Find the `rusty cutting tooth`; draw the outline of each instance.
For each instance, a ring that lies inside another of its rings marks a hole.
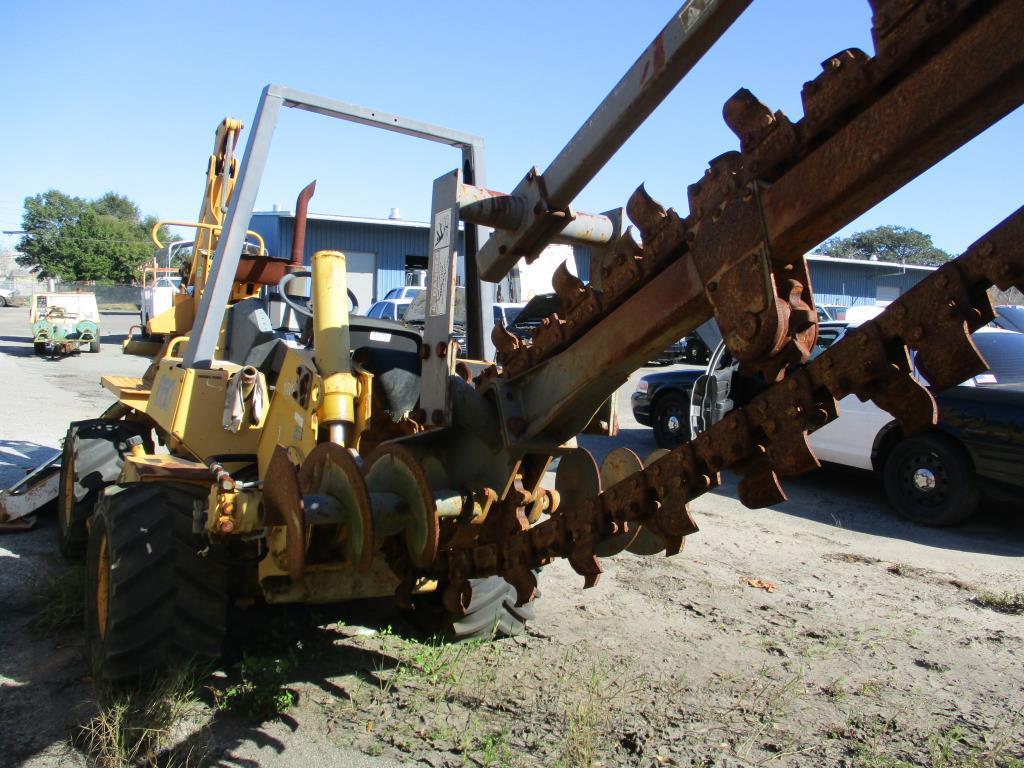
[[[727,100],[723,108],[723,117],[727,125],[738,138],[743,152],[747,152],[756,147],[773,126],[776,119],[771,110],[761,102],[747,88],[741,88]]]
[[[491,339],[496,349],[499,361],[504,361],[514,354],[521,346],[520,339],[506,329],[503,322],[499,321],[492,329],[491,334]]]
[[[639,258],[643,256],[643,249],[641,245],[637,243],[633,235],[633,226],[628,226],[622,235],[617,239],[613,250],[616,256],[624,258]]]
[[[469,608],[472,598],[473,589],[467,579],[462,578],[460,579],[453,579],[444,590],[442,597],[442,602],[446,610],[451,614],[455,616],[464,616]]]
[[[666,209],[649,195],[642,183],[630,197],[627,203],[626,210],[628,218],[639,229],[644,240],[649,239],[653,233],[666,218],[667,214]]]
[[[528,604],[533,600],[537,592],[537,581],[536,576],[533,571],[527,568],[515,568],[503,574],[504,578],[515,588],[517,597],[516,606],[522,606]]]
[[[567,314],[581,299],[584,294],[584,284],[579,278],[569,272],[566,262],[562,262],[552,275],[552,285],[560,303],[563,314]]]
[[[584,543],[578,544],[569,555],[568,559],[571,566],[578,574],[584,577],[584,588],[591,588],[597,584],[603,570],[600,565],[598,559],[594,554],[591,541],[591,547]]]

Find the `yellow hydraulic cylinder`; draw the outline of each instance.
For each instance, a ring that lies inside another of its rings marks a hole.
[[[354,403],[357,392],[357,379],[353,376],[351,364],[346,261],[344,254],[337,251],[318,251],[312,257],[312,296],[314,355],[317,367],[323,380],[323,397],[318,416],[320,424],[329,430],[330,441],[344,445],[349,441],[355,421]]]

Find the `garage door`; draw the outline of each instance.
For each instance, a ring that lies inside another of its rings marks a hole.
[[[375,295],[376,257],[375,253],[362,253],[345,251],[348,282],[348,288],[357,296],[359,307],[358,314],[364,314],[371,305]]]

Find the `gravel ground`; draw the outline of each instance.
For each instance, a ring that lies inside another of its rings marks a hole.
[[[868,473],[832,467],[787,483],[788,503],[756,512],[741,507],[732,483],[692,505],[701,531],[691,536],[681,557],[619,556],[606,562],[599,586],[583,592],[580,579],[562,562],[544,570],[534,626],[525,638],[448,646],[417,636],[388,604],[364,602],[336,607],[252,609],[235,617],[224,669],[209,686],[224,691],[243,653],[289,660],[285,684],[297,701],[282,718],[257,723],[216,710],[207,691],[172,740],[179,758],[191,748],[195,762],[228,765],[464,766],[707,765],[1019,766],[1024,758],[1024,675],[1021,671],[1024,617],[982,606],[978,594],[1024,593],[1024,526],[1019,507],[993,507],[967,527],[944,531],[921,528],[895,518],[886,507],[879,481]],[[53,580],[68,573],[55,551],[55,521],[44,518],[34,532],[0,537],[0,719],[0,764],[46,766],[87,764],[75,736],[96,712],[79,626],[40,631],[37,619],[53,612]],[[104,351],[52,361],[35,358],[26,337],[27,309],[0,310],[0,375],[5,395],[0,431],[0,482],[9,483],[47,451],[57,448],[68,421],[96,414],[111,401],[97,383],[100,371],[139,375],[146,361],[121,356],[118,346],[132,316],[104,315]],[[629,445],[643,457],[655,447],[650,432],[631,421],[627,386],[621,395],[623,433],[615,440],[590,438],[586,444],[598,455],[615,445]]]

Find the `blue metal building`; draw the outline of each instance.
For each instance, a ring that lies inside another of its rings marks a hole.
[[[390,290],[407,284],[407,273],[426,268],[429,249],[429,227],[427,223],[397,219],[373,219],[309,213],[305,245],[306,264],[317,250],[331,249],[344,251],[349,259],[350,286],[359,298],[362,312]],[[888,302],[901,295],[931,272],[935,268],[884,262],[835,258],[813,254],[808,256],[812,284],[818,305],[842,308]],[[254,212],[249,227],[262,235],[271,254],[281,256],[290,255],[294,233],[294,215],[289,211]],[[584,281],[589,279],[590,249],[575,246],[577,273]],[[461,231],[459,253],[463,252]],[[460,263],[459,275],[465,274]]]

